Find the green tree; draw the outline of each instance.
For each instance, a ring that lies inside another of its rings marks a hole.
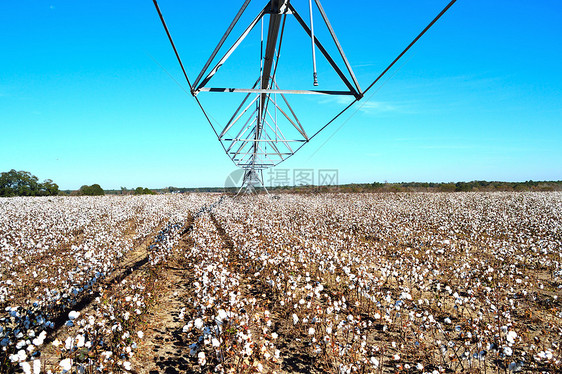
[[[52,196],[57,195],[60,193],[59,188],[59,186],[50,179],[46,179],[40,186],[42,193],[43,194],[47,196]]]
[[[94,196],[101,196],[106,194],[99,184],[94,184],[90,186],[84,185],[79,189],[79,195]]]
[[[26,171],[17,171],[13,169],[8,172],[2,172],[0,175],[0,196],[10,197],[11,196],[44,196],[59,195],[59,187],[52,180],[48,179],[41,183],[39,183],[37,177]]]
[[[134,194],[137,195],[151,194],[155,194],[154,191],[150,190],[151,189],[141,187],[137,187],[134,191]]]

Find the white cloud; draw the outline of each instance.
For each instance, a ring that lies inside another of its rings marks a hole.
[[[396,104],[388,102],[378,101],[369,101],[361,102],[361,100],[358,104],[359,106],[359,110],[362,112],[371,114],[372,113],[377,113],[396,112],[400,110],[400,106]]]
[[[402,112],[406,109],[404,104],[397,103],[385,101],[375,101],[364,98],[357,103],[350,110],[360,111],[364,113],[372,114],[376,114],[392,112]],[[323,104],[328,104],[330,105],[337,104],[342,106],[342,109],[353,101],[352,97],[346,96],[334,96],[323,99],[318,103]]]

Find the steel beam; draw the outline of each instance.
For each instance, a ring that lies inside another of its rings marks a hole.
[[[352,85],[336,63],[322,44],[318,39],[319,38],[314,37],[316,45],[342,80],[346,85],[354,94],[357,100],[361,100],[362,94],[359,92],[357,92],[356,88]],[[310,29],[306,23],[292,5],[289,2],[288,6],[296,20],[310,37],[312,37],[312,34]]]
[[[205,87],[198,90],[201,92],[230,93],[248,93],[271,94],[306,94],[329,95],[336,95],[340,96],[345,95],[355,96],[356,92],[346,91],[317,90],[295,90],[273,89],[255,89],[233,88],[215,88]]]

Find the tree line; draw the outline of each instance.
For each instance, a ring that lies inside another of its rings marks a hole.
[[[50,179],[47,179],[40,183],[37,177],[26,171],[17,171],[13,169],[11,171],[0,173],[0,196],[6,197],[19,196],[52,196],[60,194],[59,186]]]

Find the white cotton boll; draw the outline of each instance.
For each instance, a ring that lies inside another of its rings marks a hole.
[[[308,335],[314,335],[315,333],[315,329],[311,327],[310,327],[308,331]]]
[[[52,343],[53,346],[58,347],[62,344],[58,339],[55,339]]]
[[[143,339],[144,335],[145,334],[141,331],[139,331],[138,330],[137,335],[139,338],[139,339]]]
[[[73,346],[74,342],[74,339],[72,337],[68,337],[65,341],[65,347],[67,350],[71,350]]]
[[[34,338],[32,342],[34,344],[32,345],[38,346],[42,345],[46,336],[46,332],[44,331],[42,331],[39,335],[38,337]]]
[[[539,362],[541,360],[546,360],[548,361],[552,359],[553,357],[553,355],[551,351],[541,351],[534,357],[538,358]]]
[[[129,361],[125,361],[123,364],[124,369],[128,371],[130,371],[132,367],[131,363]]]
[[[16,345],[16,349],[20,350],[21,349],[24,347],[25,347],[26,343],[24,340],[20,340]]]
[[[293,323],[295,326],[298,323],[299,319],[297,315],[295,314],[292,315]]]
[[[128,320],[130,317],[130,313],[127,311],[126,311],[123,316],[124,320]]]
[[[67,372],[71,370],[72,364],[73,363],[72,359],[66,358],[68,359],[64,359],[59,362],[59,365],[63,371],[63,372]]]
[[[203,352],[199,352],[198,355],[198,362],[200,366],[204,366],[206,364],[206,360],[205,353]]]
[[[221,309],[218,312],[217,320],[222,321],[228,318],[227,312],[225,310]]]
[[[18,360],[19,361],[21,362],[26,360],[27,359],[27,355],[25,351],[26,350],[19,350],[17,354]]]
[[[374,367],[374,368],[378,368],[379,366],[379,360],[377,358],[373,357],[371,357],[370,360],[371,365],[375,366]]]
[[[421,371],[425,368],[424,367],[421,363],[417,363],[416,368],[416,369]]]
[[[333,330],[332,331],[332,327],[328,326],[327,328],[326,326],[326,332],[327,334],[331,334]]]
[[[451,319],[447,317],[447,318],[444,319],[444,323],[449,324],[453,323],[452,322]]]
[[[80,316],[80,312],[76,311],[71,311],[70,313],[69,311],[68,318],[71,320],[73,320],[79,317]]]
[[[400,360],[400,356],[401,355],[395,354],[392,356],[395,361],[399,361]]]
[[[33,373],[36,374],[40,374],[41,368],[41,361],[38,359],[37,359],[33,361]]]
[[[31,374],[31,365],[27,362],[22,362],[21,361],[20,366],[25,374]]]
[[[274,332],[271,334],[271,335],[274,340],[278,338],[278,334]]]
[[[212,346],[215,347],[219,347],[220,345],[220,343],[218,339],[216,338],[212,338]]]
[[[109,351],[105,351],[101,353],[101,357],[102,355],[105,359],[106,360],[110,358],[113,354],[113,352]]]
[[[513,344],[515,341],[517,337],[517,333],[514,331],[509,331],[506,337],[506,339],[509,343]]]
[[[513,352],[511,348],[509,347],[504,347],[503,351],[506,356],[511,356]]]
[[[198,329],[203,329],[204,324],[202,319],[201,318],[197,318],[194,323],[195,327]]]
[[[79,334],[76,338],[76,346],[79,348],[83,347],[85,343],[85,339],[84,336]]]

